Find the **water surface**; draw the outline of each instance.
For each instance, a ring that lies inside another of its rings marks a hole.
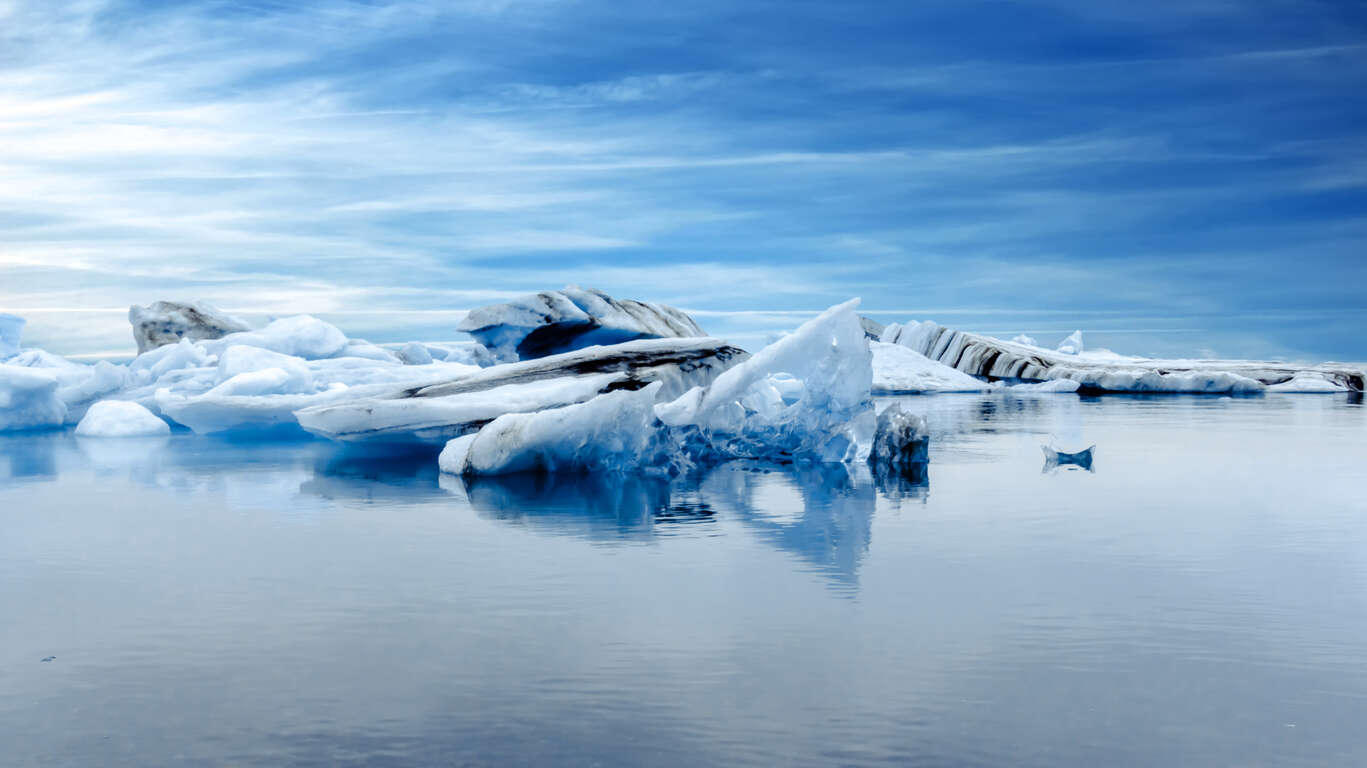
[[[926,482],[884,482],[840,469],[724,466],[677,481],[567,477],[466,481],[437,475],[432,457],[377,457],[311,441],[258,444],[176,434],[162,441],[91,441],[63,433],[0,436],[0,740],[7,765],[553,764],[558,765],[1367,765],[1367,414],[1345,397],[1159,398],[989,395],[902,398],[903,405],[926,415],[936,436]],[[1052,439],[1065,448],[1097,444],[1094,470],[1046,466],[1040,445]]]

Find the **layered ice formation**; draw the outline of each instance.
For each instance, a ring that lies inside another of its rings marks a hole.
[[[131,306],[128,314],[139,354],[164,345],[177,343],[182,339],[193,341],[216,339],[231,333],[251,330],[246,323],[204,302],[186,303],[159,301],[147,306]]]
[[[1091,352],[1083,350],[1080,331],[1071,336],[1056,350],[946,328],[930,321],[888,325],[880,341],[902,345],[962,372],[988,381],[1035,382],[1068,379],[1078,382],[1082,392],[1146,392],[1228,394],[1256,394],[1285,383],[1291,388],[1278,391],[1362,391],[1364,383],[1364,370],[1341,365],[1297,366],[1261,361],[1165,360],[1122,356],[1104,351]]]
[[[103,400],[92,404],[77,426],[75,432],[78,437],[148,437],[170,434],[169,424],[136,402],[113,400]]]
[[[476,432],[449,440],[438,461],[444,472],[491,475],[530,470],[590,470],[679,471],[695,463],[742,458],[765,461],[846,462],[866,457],[874,425],[871,399],[872,361],[863,328],[855,311],[857,300],[833,307],[789,335],[669,401],[669,385],[658,381],[636,391],[610,391],[576,403],[498,416]],[[301,422],[309,428],[310,414],[300,413]],[[663,344],[663,340],[630,344]]]
[[[684,312],[666,305],[615,299],[600,291],[569,286],[561,290],[530,294],[506,303],[471,310],[458,329],[470,334],[503,361],[527,360],[575,350],[594,345],[608,345],[642,338],[681,338],[706,336],[701,328]]]

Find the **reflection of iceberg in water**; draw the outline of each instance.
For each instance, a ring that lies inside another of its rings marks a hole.
[[[858,569],[868,549],[876,495],[874,480],[862,467],[856,477],[843,465],[761,468],[735,461],[683,477],[665,478],[595,474],[525,473],[486,477],[441,477],[442,484],[458,495],[463,492],[479,515],[537,531],[606,542],[648,540],[734,521],[766,543],[791,553],[842,584],[856,586]],[[924,497],[925,487],[905,480],[893,490],[907,497]]]
[[[366,502],[419,500],[445,496],[445,492],[439,487],[435,453],[430,447],[422,446],[396,452],[393,446],[378,447],[365,444],[320,444],[321,448],[313,455],[313,476],[299,484],[299,493],[330,499],[350,499]]]
[[[58,472],[57,451],[58,441],[66,437],[60,433],[43,432],[0,434],[0,480],[21,480],[54,479]]]
[[[761,471],[735,464],[719,467],[711,472],[702,484],[703,497],[716,499],[715,506],[735,514],[744,525],[767,543],[794,554],[845,586],[857,586],[857,571],[869,547],[872,521],[876,498],[874,487],[866,473],[857,478],[845,466],[828,464],[789,468],[783,471]]]
[[[463,489],[471,505],[480,516],[546,532],[606,541],[648,539],[661,532],[660,526],[711,519],[711,512],[702,503],[673,503],[674,486],[685,481],[633,476],[563,473],[516,473],[501,476],[442,479]]]

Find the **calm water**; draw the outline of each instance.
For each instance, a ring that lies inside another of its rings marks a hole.
[[[1367,765],[1367,408],[1341,397],[1185,398],[938,396],[902,400],[927,416],[936,435],[928,484],[881,486],[859,472],[724,467],[678,482],[526,478],[470,484],[435,473],[435,460],[381,460],[312,441],[254,445],[177,434],[162,442],[84,441],[67,434],[0,437],[0,763],[7,765],[535,764],[540,765]],[[1094,471],[1045,467],[1040,445],[1052,435],[1065,445],[1098,444]]]

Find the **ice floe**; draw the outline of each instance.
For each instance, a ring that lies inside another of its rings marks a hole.
[[[571,351],[593,345],[608,345],[641,338],[702,337],[706,334],[686,313],[666,305],[615,299],[598,290],[569,286],[563,289],[526,295],[505,303],[471,310],[458,329],[470,334],[503,361],[526,360]]]
[[[169,424],[136,402],[113,400],[102,400],[91,405],[76,427],[75,434],[82,437],[148,437],[170,434]]]
[[[876,394],[912,394],[942,392],[977,392],[990,389],[991,385],[937,361],[932,360],[911,348],[896,344],[871,341],[873,376],[872,391]]]

